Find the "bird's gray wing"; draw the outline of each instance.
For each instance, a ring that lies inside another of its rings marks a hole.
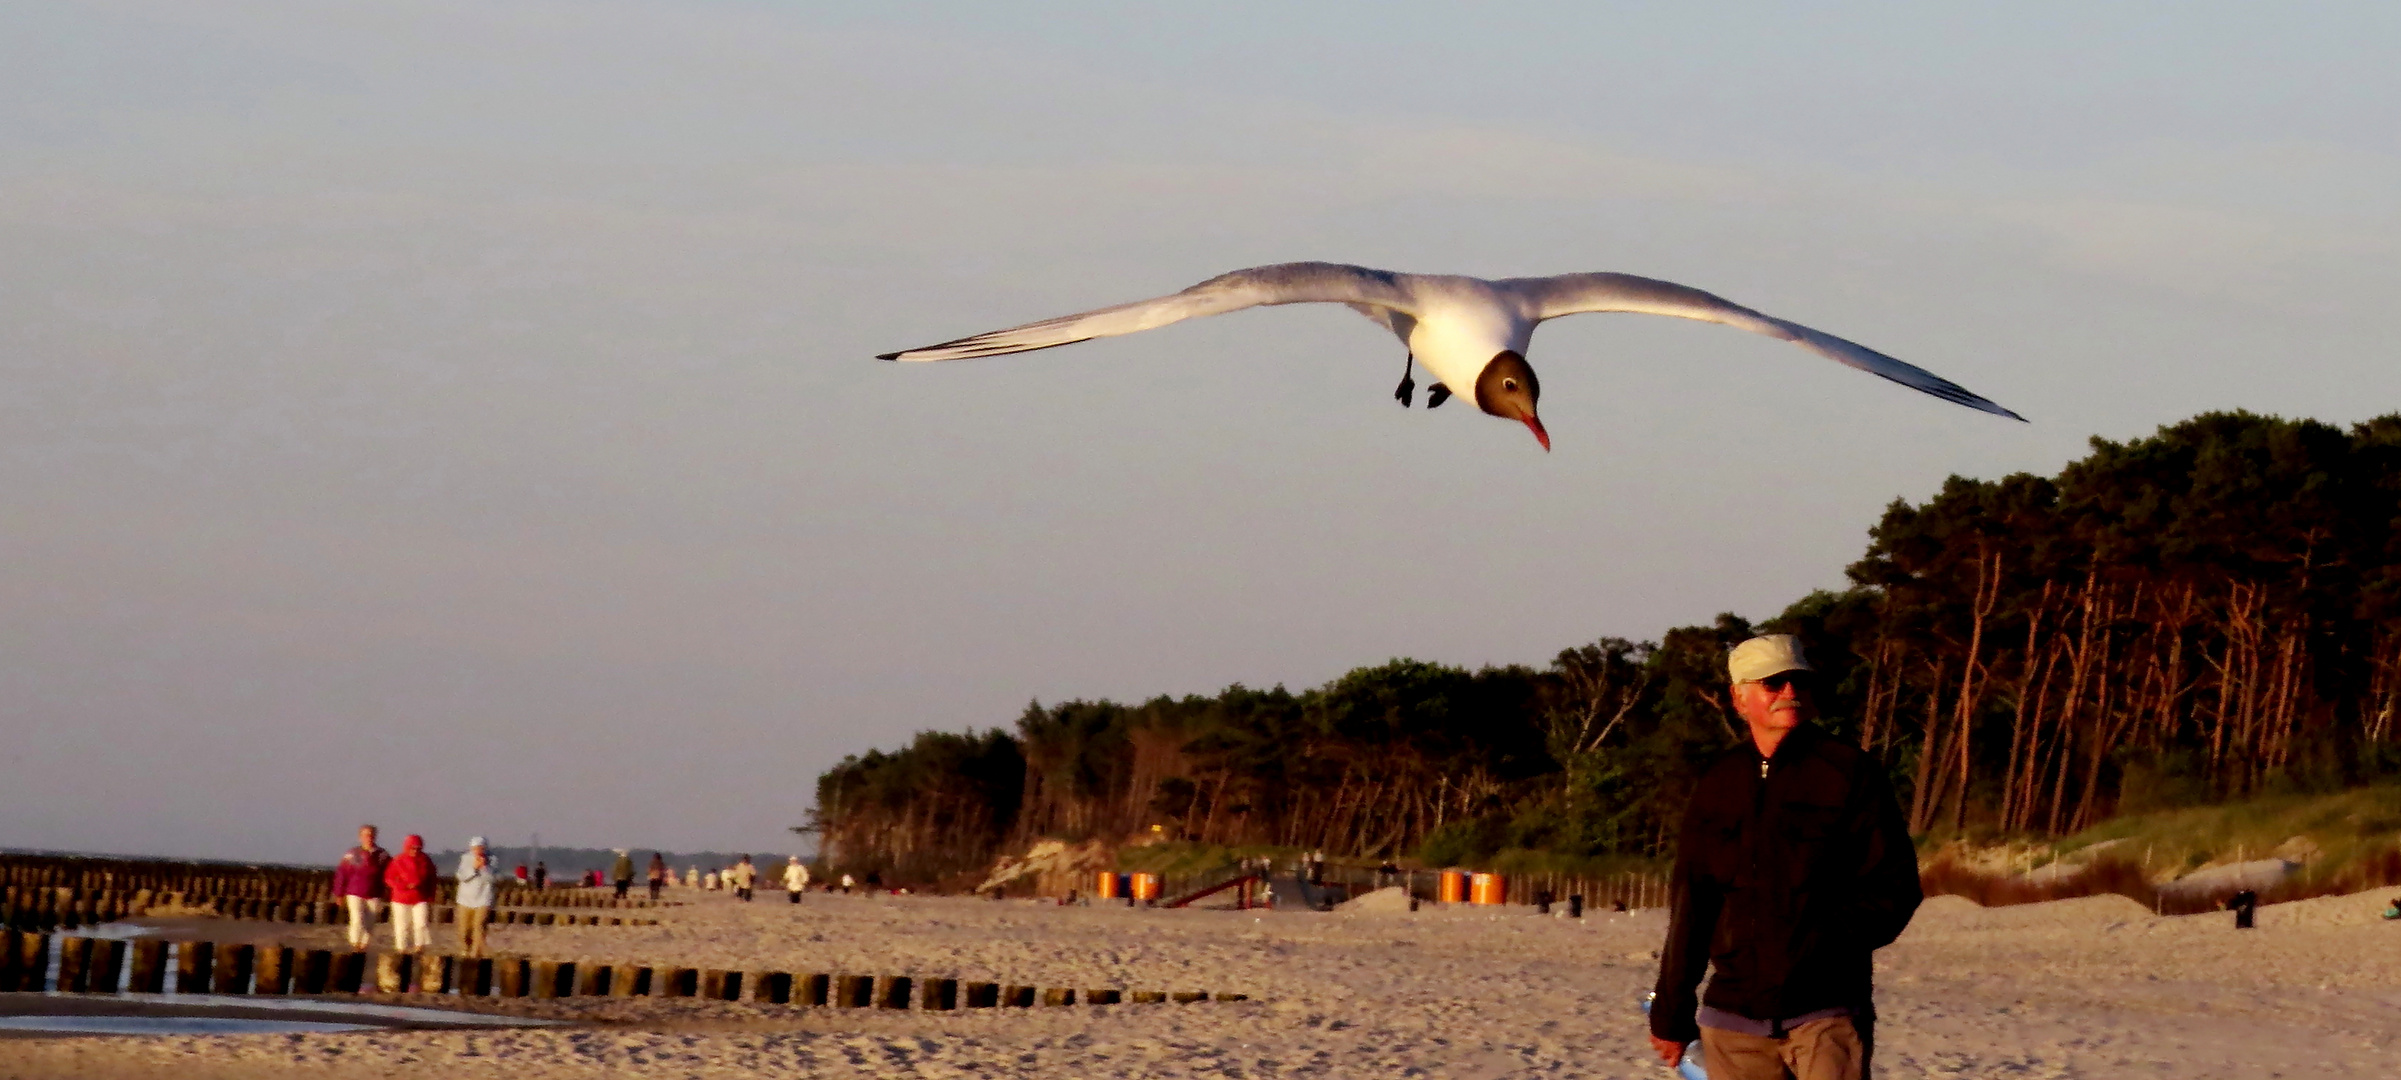
[[[1792,342],[1835,361],[1958,404],[2022,421],[2018,414],[1924,369],[1841,338],[1748,309],[1707,292],[1664,281],[1616,273],[1586,273],[1543,278],[1508,279],[1497,284],[1528,302],[1530,316],[1539,320],[1580,313],[1623,312],[1664,315],[1723,324]]]
[[[939,361],[1023,352],[1147,330],[1188,319],[1260,306],[1315,302],[1335,302],[1408,312],[1412,301],[1399,273],[1341,264],[1304,262],[1255,267],[1224,274],[1170,295],[1032,323],[914,349],[879,355],[880,360]]]

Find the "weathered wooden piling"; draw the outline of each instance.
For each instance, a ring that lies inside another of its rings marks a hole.
[[[144,938],[134,942],[128,989],[133,992],[156,994],[165,992],[168,967],[168,942],[162,939]]]
[[[863,1008],[871,1005],[874,979],[870,976],[842,975],[837,977],[834,1005],[844,1008]]]
[[[909,976],[884,976],[877,979],[876,998],[876,1007],[886,1009],[908,1009],[914,979]]]
[[[367,953],[355,951],[344,951],[333,954],[333,969],[330,992],[353,994],[361,992],[366,980]]]
[[[184,940],[175,942],[176,960],[175,991],[180,994],[201,994],[208,993],[214,958],[214,944],[209,942]]]
[[[832,977],[825,973],[807,973],[798,977],[798,1003],[807,1006],[828,1006],[831,1000],[832,986]]]
[[[92,939],[78,935],[67,935],[60,938],[58,948],[59,964],[55,987],[61,992],[72,993],[87,992],[86,968]]]
[[[1001,987],[997,982],[978,981],[966,983],[964,989],[964,1006],[969,1009],[998,1007]]]
[[[1130,999],[1133,1004],[1150,1004],[1163,1003],[1167,1001],[1167,994],[1163,991],[1131,991]]]
[[[653,996],[668,997],[693,997],[698,991],[698,970],[693,968],[677,967],[658,969],[654,974]]]
[[[421,954],[416,957],[411,988],[413,992],[425,994],[449,994],[452,990],[453,984],[455,957],[449,954]]]
[[[249,992],[255,956],[255,946],[245,943],[217,945],[211,988],[213,993],[235,995],[245,994]]]
[[[120,939],[105,939],[94,941],[88,965],[88,984],[90,992],[111,994],[118,993],[126,956],[127,942]]]
[[[701,972],[700,996],[709,1000],[726,1001],[739,1001],[742,982],[742,972],[717,969],[706,969]]]
[[[528,960],[521,957],[502,957],[493,959],[495,978],[494,994],[506,998],[521,998],[527,996],[530,972]]]
[[[1112,1005],[1122,1003],[1122,992],[1117,989],[1086,989],[1083,998],[1085,1004],[1100,1005]]]
[[[531,997],[543,999],[552,999],[572,993],[573,963],[557,961],[534,961],[531,968]]]
[[[253,961],[254,993],[265,995],[283,995],[290,993],[293,974],[294,949],[277,944],[257,947]]]
[[[577,996],[608,996],[611,991],[613,968],[604,964],[578,964],[575,970],[573,992]]]
[[[1042,992],[1042,1005],[1047,1006],[1073,1006],[1076,1002],[1076,990],[1069,988],[1048,988]]]
[[[924,981],[920,993],[920,1008],[924,1011],[951,1011],[957,1008],[958,979],[953,978],[932,978]]]
[[[388,951],[375,954],[373,986],[377,992],[391,994],[403,993],[408,985],[408,954]]]
[[[1174,992],[1170,994],[1171,1000],[1176,1003],[1190,1003],[1207,1001],[1210,996],[1208,992]]]
[[[300,958],[295,971],[295,989],[297,993],[312,995],[327,993],[332,986],[334,969],[333,954],[330,950],[307,950]]]
[[[751,974],[754,1001],[775,1004],[787,1004],[791,1002],[794,980],[794,976],[787,972],[764,972]]]
[[[1020,1008],[1029,1008],[1035,1005],[1038,988],[1030,985],[1010,985],[1004,987],[1001,995],[1003,1007]]]
[[[493,988],[493,961],[487,957],[460,957],[456,963],[454,978],[459,995],[479,997],[490,996]]]

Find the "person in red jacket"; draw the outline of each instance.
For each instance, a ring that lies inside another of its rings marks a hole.
[[[384,881],[390,896],[395,950],[402,952],[421,951],[430,945],[429,933],[431,901],[437,885],[436,870],[432,861],[424,852],[422,836],[410,835],[404,841],[403,851],[389,862],[384,872]]]
[[[391,855],[377,844],[377,827],[369,823],[358,830],[359,845],[342,855],[334,873],[332,896],[345,906],[348,916],[348,941],[354,951],[363,951],[369,943],[372,927],[380,914],[380,905],[387,894],[383,876]]]

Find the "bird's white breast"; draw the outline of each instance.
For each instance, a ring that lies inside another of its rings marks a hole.
[[[1486,365],[1501,351],[1525,352],[1535,322],[1518,310],[1517,299],[1475,278],[1426,276],[1410,281],[1417,302],[1416,323],[1408,342],[1417,361],[1455,393],[1472,401],[1476,383]]]

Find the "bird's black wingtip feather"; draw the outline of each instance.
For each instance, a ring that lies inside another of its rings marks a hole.
[[[897,361],[902,353],[894,352],[893,353],[877,354],[875,358],[880,360],[889,361]]]

